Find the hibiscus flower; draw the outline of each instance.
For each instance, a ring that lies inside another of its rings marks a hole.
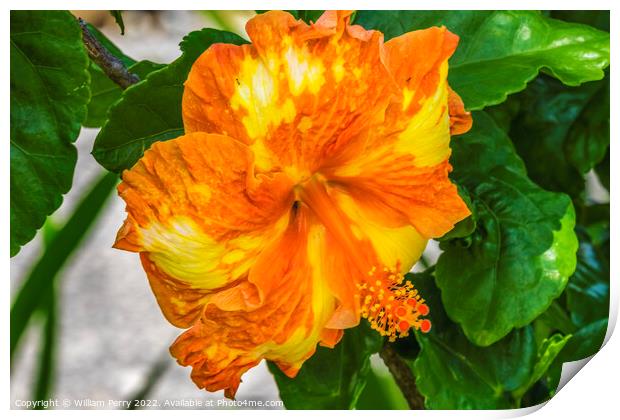
[[[207,49],[193,65],[185,85],[182,107],[185,135],[153,145],[133,168],[124,172],[118,192],[127,205],[127,218],[119,233],[114,247],[138,253],[164,316],[175,326],[187,329],[170,348],[181,365],[191,365],[193,382],[209,391],[225,390],[226,396],[233,398],[243,373],[264,359],[274,361],[286,375],[293,377],[319,344],[333,348],[346,330],[359,324],[362,317],[391,341],[414,329],[429,331],[428,307],[411,283],[402,279],[420,257],[429,239],[441,236],[470,213],[449,178],[450,135],[467,131],[472,122],[461,101],[447,84],[448,61],[459,39],[443,27],[410,32],[384,43],[382,33],[350,24],[349,12],[328,11],[315,23],[309,25],[284,12],[274,11],[251,18],[246,28],[252,44],[241,45],[216,44]]]

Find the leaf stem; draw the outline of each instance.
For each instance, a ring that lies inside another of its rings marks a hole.
[[[133,84],[140,82],[139,76],[129,72],[121,60],[111,54],[107,48],[100,43],[90,31],[82,18],[77,19],[82,30],[83,38],[83,42],[91,60],[98,65],[109,78],[123,89],[125,89]]]
[[[402,392],[411,410],[412,409],[420,410],[424,409],[424,398],[417,389],[415,378],[411,369],[408,365],[398,354],[392,345],[388,341],[379,353],[379,354],[388,368]]]

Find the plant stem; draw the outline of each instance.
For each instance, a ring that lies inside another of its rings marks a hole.
[[[419,392],[415,382],[415,378],[411,369],[403,359],[398,354],[390,343],[386,343],[379,354],[388,368],[402,392],[410,408],[420,410],[424,409],[424,398]]]
[[[112,81],[124,89],[140,81],[138,76],[129,72],[123,63],[116,57],[111,54],[96,38],[90,31],[82,18],[77,18],[83,34],[83,41],[86,49],[91,60],[97,64]]]

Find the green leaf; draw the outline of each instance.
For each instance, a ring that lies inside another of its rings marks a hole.
[[[531,326],[516,330],[501,340],[490,346],[482,348],[471,343],[458,326],[447,317],[441,303],[441,293],[434,284],[432,275],[428,272],[407,275],[427,301],[430,308],[429,317],[433,325],[432,330],[427,334],[416,333],[416,338],[420,343],[421,351],[413,366],[418,389],[425,398],[425,407],[431,409],[486,409],[515,408],[515,402],[510,393],[528,383],[532,375],[536,359],[537,350],[533,330]]]
[[[561,305],[559,302],[560,299],[555,299],[548,309],[535,321],[540,325],[545,325],[548,333],[556,330],[568,335],[574,333],[576,329],[567,312]],[[544,334],[545,338],[548,334]]]
[[[325,11],[323,10],[299,10],[297,11],[292,11],[297,13],[296,16],[299,19],[301,19],[308,23],[316,22],[321,16]]]
[[[470,190],[477,221],[476,229],[467,242],[460,240],[441,242],[443,252],[437,263],[436,276],[446,310],[450,317],[461,325],[467,337],[475,344],[485,346],[497,342],[513,329],[525,326],[546,310],[554,299],[560,295],[576,265],[577,240],[574,233],[575,215],[571,201],[567,196],[542,190],[526,177],[522,163],[514,153],[510,141],[485,113],[475,113],[473,129],[453,144],[454,178]]]
[[[536,353],[534,335],[530,326],[516,330],[498,342],[488,347],[480,348],[470,343],[464,335],[455,326],[449,330],[442,331],[440,334],[418,335],[422,349],[419,357],[414,364],[414,370],[419,391],[425,396],[425,406],[430,409],[492,409],[515,408],[515,402],[505,395],[528,381]]]
[[[505,132],[509,132],[514,119],[517,117],[521,109],[521,104],[520,95],[511,95],[504,103],[486,108],[485,111],[495,122],[500,129]]]
[[[595,28],[609,32],[610,26],[610,10],[559,10],[551,12],[551,17],[571,22],[581,23],[595,27]]]
[[[386,41],[410,31],[424,29],[434,26],[444,25],[451,31],[460,36],[460,48],[469,44],[478,29],[493,12],[485,11],[459,11],[399,10],[359,10],[356,15],[354,23],[362,26],[367,29],[376,29],[383,33]]]
[[[585,82],[604,78],[603,69],[609,65],[609,34],[586,25],[565,22],[547,17],[535,11],[359,11],[355,22],[369,29],[378,29],[384,32],[387,39],[413,30],[444,25],[462,38],[459,47],[450,61],[449,80],[452,87],[463,99],[467,109],[475,110],[503,102],[508,95],[525,89],[527,82],[533,79],[541,70],[555,77],[567,85],[575,86]]]
[[[609,281],[610,277],[609,262],[589,240],[585,234],[581,234],[582,239],[579,244],[577,269],[570,279],[566,290],[567,298],[567,307],[570,312],[573,323],[579,328],[603,318],[608,318],[610,301],[610,286]]]
[[[606,77],[605,81],[585,105],[581,112],[570,128],[566,139],[564,151],[568,161],[583,174],[587,172],[591,169],[604,158],[609,146],[610,140],[610,92],[609,77]]]
[[[497,168],[503,168],[519,175],[526,176],[526,169],[524,164],[517,154],[511,141],[486,112],[473,112],[473,128],[467,133],[460,136],[458,140],[451,143],[452,153],[449,161],[453,166],[452,178],[459,182],[461,188],[465,187],[471,196],[477,182],[487,177],[488,173]],[[469,188],[471,184],[474,188]]]
[[[523,396],[548,370],[553,362],[569,340],[571,339],[571,335],[564,336],[560,334],[556,334],[544,340],[543,341],[538,351],[537,361],[534,366],[529,381],[513,392],[513,394],[517,400],[520,400]]]
[[[608,322],[607,318],[603,318],[586,325],[577,330],[567,345],[563,348],[558,357],[558,361],[562,363],[570,361],[580,360],[593,355],[600,350],[604,340],[608,326]]]
[[[358,410],[405,410],[409,408],[408,404],[393,377],[388,371],[384,372],[371,368],[367,378],[367,383],[358,400],[355,408]]]
[[[584,229],[579,229],[580,238],[577,269],[570,279],[566,291],[566,305],[573,323],[578,329],[573,333],[573,337],[561,351],[546,378],[547,385],[554,393],[559,382],[562,364],[571,361],[579,360],[593,355],[601,348],[607,331],[610,299],[609,290],[609,258],[603,242],[599,247],[591,241]]]
[[[281,398],[288,409],[348,409],[355,408],[356,403],[366,383],[366,378],[370,370],[370,356],[380,350],[383,343],[382,337],[365,323],[353,329],[347,329],[340,343],[333,349],[319,346],[313,356],[304,363],[297,376],[291,379],[284,375],[276,365],[269,361],[269,368],[276,380]]]
[[[34,311],[40,307],[42,301],[48,294],[53,286],[53,279],[62,268],[67,260],[83,239],[95,220],[106,200],[114,189],[118,181],[117,175],[112,173],[106,173],[96,182],[80,202],[68,221],[51,239],[42,256],[36,263],[28,276],[22,283],[11,308],[10,317],[10,354],[12,358],[21,337]]]
[[[17,254],[21,246],[30,241],[48,216],[60,206],[63,194],[71,188],[77,153],[73,143],[78,136],[89,98],[88,58],[83,46],[81,29],[73,16],[66,11],[10,11],[10,70],[11,90],[10,101],[11,211],[10,216],[11,256]]]
[[[604,318],[587,325],[581,328],[574,333],[571,338],[562,349],[552,364],[544,378],[551,395],[555,394],[561,377],[562,365],[567,362],[575,361],[584,359],[593,355],[600,350],[605,337],[608,325],[608,320]]]
[[[122,15],[122,11],[118,10],[111,10],[110,13],[114,18],[121,31],[121,35],[124,35],[125,31],[125,27]]]
[[[579,197],[584,188],[583,176],[579,171],[585,172],[603,157],[609,142],[609,137],[605,141],[604,120],[609,118],[609,109],[598,108],[603,114],[590,122],[583,119],[590,117],[593,111],[587,111],[589,102],[595,109],[600,105],[592,102],[599,92],[605,88],[605,82],[588,83],[578,88],[569,88],[550,78],[542,77],[535,80],[519,98],[521,102],[520,112],[513,121],[510,131],[510,137],[514,140],[517,151],[524,160],[530,177],[542,187],[550,190],[566,192],[573,197]],[[599,137],[590,137],[590,133]]]
[[[184,134],[181,110],[181,104],[183,92],[183,85],[194,61],[213,43],[228,43],[239,45],[247,42],[235,34],[211,29],[204,29],[187,35],[181,43],[182,56],[162,69],[149,74],[146,79],[124,91],[121,99],[110,108],[107,121],[96,138],[92,153],[97,161],[108,170],[118,172],[131,167],[154,142],[172,139]]]
[[[91,99],[88,105],[87,116],[82,126],[93,128],[100,127],[105,124],[107,117],[107,112],[112,105],[121,98],[123,90],[115,83],[111,81],[97,65],[91,62],[89,68],[91,76]],[[135,63],[127,68],[130,72],[136,74],[143,80],[152,72],[165,67],[163,64],[158,64],[145,60]]]

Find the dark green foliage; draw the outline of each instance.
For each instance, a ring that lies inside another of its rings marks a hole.
[[[280,392],[280,396],[288,409],[344,409],[355,408],[357,400],[366,383],[366,378],[370,370],[370,364],[369,357],[380,350],[383,343],[382,337],[374,331],[370,329],[365,322],[356,328],[348,330],[341,341],[333,350],[318,346],[316,352],[303,366],[296,378],[292,379],[283,374],[275,364],[269,363],[270,370],[275,376]]]
[[[428,271],[408,277],[427,299],[432,309],[430,317],[434,326],[429,334],[415,333],[422,349],[413,366],[419,391],[425,396],[425,404],[428,409],[482,409],[518,407],[522,393],[541,377],[566,341],[566,337],[554,336],[537,347],[532,326],[528,326],[514,331],[499,341],[487,347],[479,347],[469,341],[459,326],[451,321],[442,308],[440,295],[443,293],[436,287],[432,273]]]
[[[603,81],[589,83],[577,88],[566,87],[551,78],[541,77],[531,83],[527,90],[519,95],[520,109],[510,127],[510,136],[513,140],[518,151],[525,161],[529,176],[544,188],[555,191],[563,191],[575,198],[579,198],[584,188],[584,181],[582,175],[602,160],[609,144],[609,89],[608,78]]]
[[[459,240],[442,242],[443,253],[438,260],[436,273],[438,286],[442,289],[443,302],[450,317],[460,323],[469,339],[479,345],[489,345],[504,337],[511,329],[525,326],[546,310],[552,300],[562,292],[575,267],[576,238],[573,229],[575,218],[573,207],[567,196],[544,191],[528,179],[521,161],[514,151],[509,139],[485,113],[474,113],[474,128],[454,143],[452,162],[455,167],[454,178],[469,189],[476,220],[476,229],[466,242]],[[474,155],[477,162],[474,166],[469,163]]]
[[[88,58],[82,46],[81,30],[73,16],[67,11],[12,11],[10,30],[10,73],[11,87],[10,104],[11,108],[10,125],[11,183],[11,256],[16,255],[21,246],[31,240],[46,218],[61,205],[62,195],[71,188],[77,153],[73,143],[78,136],[89,98],[89,76],[86,70]]]

